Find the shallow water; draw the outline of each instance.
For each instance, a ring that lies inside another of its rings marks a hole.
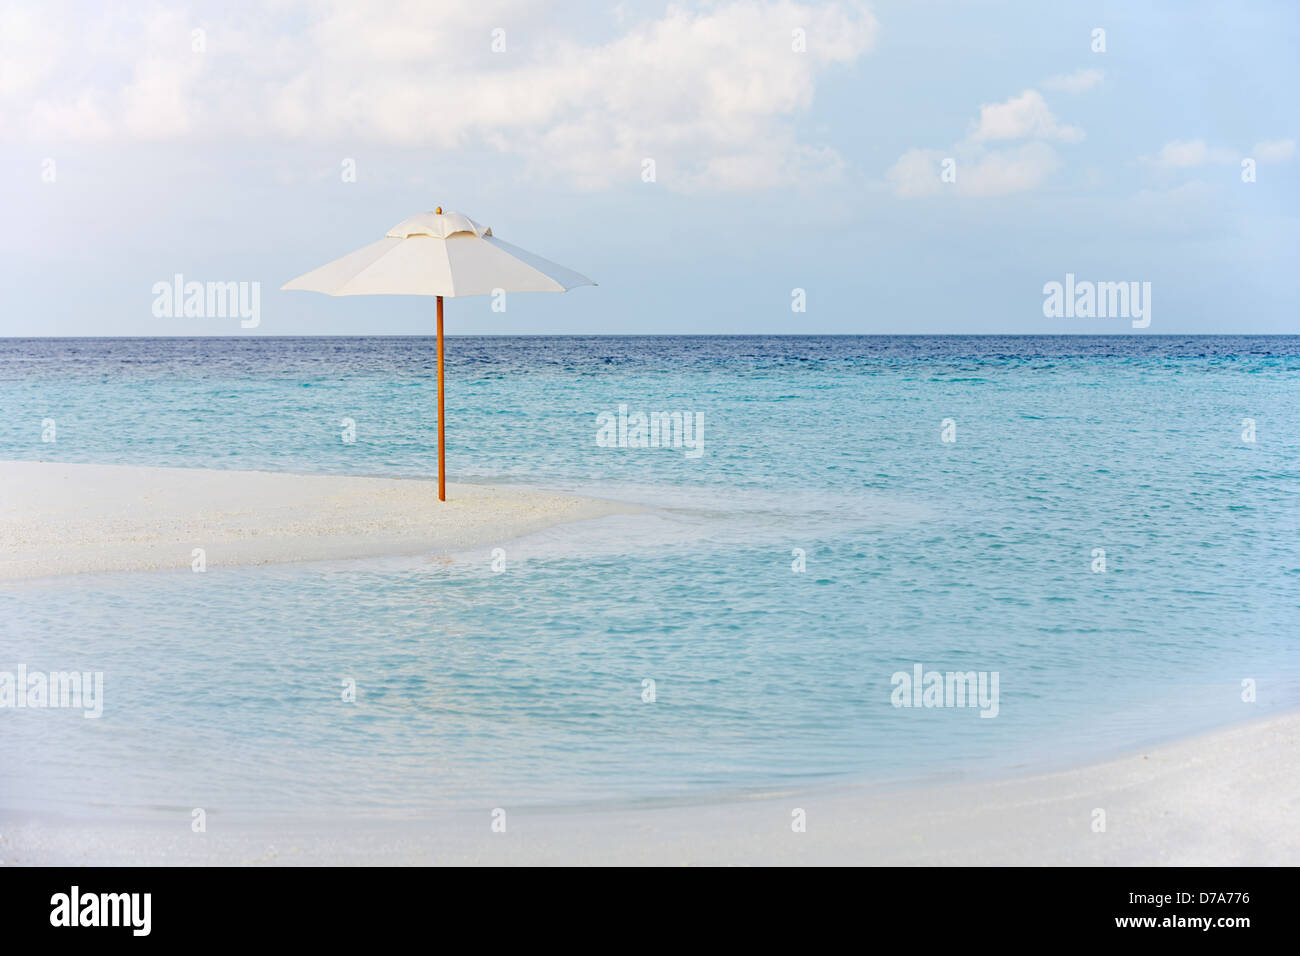
[[[94,575],[0,584],[0,669],[104,671],[104,714],[0,709],[0,808],[149,813],[200,806],[234,814],[333,812],[402,816],[440,807],[686,797],[856,779],[877,780],[1068,763],[1298,704],[1300,426],[1294,413],[1300,339],[1289,337],[705,337],[695,338],[454,338],[448,341],[448,448],[451,480],[535,485],[649,504],[651,512],[563,527],[505,545],[506,570],[494,573],[491,551],[307,565]],[[429,475],[437,467],[431,339],[252,339],[0,340],[0,458],[389,475]],[[970,708],[893,708],[890,677],[919,663],[932,670],[998,672],[998,717]],[[703,451],[598,447],[597,413],[634,410],[703,413]],[[55,420],[58,440],[42,443],[42,420]],[[341,701],[342,680],[356,681],[356,703]],[[1241,701],[1246,678],[1257,681],[1257,703]],[[1243,418],[1256,421],[1257,442],[1242,441]],[[940,441],[942,420],[955,421],[956,442]],[[341,440],[345,417],[356,422],[355,443]],[[793,573],[794,548],[806,552],[806,572]],[[1093,573],[1095,548],[1105,549],[1106,573]]]

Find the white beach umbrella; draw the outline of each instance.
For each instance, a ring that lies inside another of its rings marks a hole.
[[[385,238],[287,282],[281,289],[323,292],[334,296],[375,294],[404,295],[431,295],[437,297],[437,379],[439,500],[445,500],[443,298],[511,292],[563,292],[580,285],[596,285],[593,281],[580,274],[496,238],[489,229],[458,213],[437,210],[415,215],[391,228]]]

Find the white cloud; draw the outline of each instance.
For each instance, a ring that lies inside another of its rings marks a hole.
[[[958,177],[959,192],[973,196],[994,196],[1036,189],[1060,166],[1059,157],[1052,147],[1042,142],[1030,142],[1011,149],[990,151],[975,158]]]
[[[1059,123],[1038,91],[1030,89],[1002,103],[981,105],[979,117],[967,138],[944,150],[932,149],[912,149],[903,154],[885,174],[898,198],[910,199],[937,195],[947,190],[958,196],[991,197],[1037,189],[1062,164],[1059,155],[1045,140],[1073,143],[1084,139],[1083,129]],[[943,178],[943,162],[952,159],[955,180],[946,183]],[[1015,146],[993,147],[988,144],[1016,140],[1030,140]]]
[[[432,4],[408,0],[386,5],[320,4],[303,1],[208,21],[203,12],[155,8],[90,17],[57,18],[7,9],[0,17],[0,138],[29,142],[70,140],[377,143],[450,149],[483,145],[523,157],[538,176],[557,175],[592,188],[639,179],[643,158],[656,159],[658,181],[670,188],[761,188],[835,176],[844,163],[826,144],[800,142],[793,122],[812,102],[821,73],[861,58],[874,44],[878,22],[860,1],[737,0],[698,7],[674,3],[657,18],[624,22],[600,36],[588,35],[610,24],[585,22],[580,33],[555,25],[554,9],[541,0],[482,0],[475,4]],[[206,53],[191,50],[191,29],[206,27]],[[504,29],[505,53],[491,51],[492,29]],[[806,31],[806,53],[792,50],[793,30]],[[56,63],[78,63],[77,70],[54,71]]]
[[[1240,156],[1234,151],[1229,149],[1208,146],[1205,141],[1199,140],[1172,141],[1164,145],[1158,155],[1153,158],[1147,157],[1144,161],[1160,166],[1171,168],[1190,168],[1213,163],[1222,164],[1235,163]]]
[[[59,38],[59,24],[36,9],[22,9],[16,6],[0,7],[0,102],[30,95],[40,88],[57,70],[57,61],[44,50],[56,46]]]
[[[937,194],[946,186],[941,179],[941,165],[946,156],[942,150],[914,148],[904,153],[886,173],[886,177],[893,186],[896,195],[906,199],[927,197]]]
[[[1082,93],[1100,85],[1104,79],[1104,71],[1096,68],[1082,68],[1070,74],[1060,74],[1049,78],[1042,83],[1045,89],[1070,93]]]
[[[1084,132],[1078,127],[1061,124],[1051,112],[1042,96],[1035,90],[1030,89],[1001,103],[985,104],[980,107],[980,116],[971,133],[971,139],[978,141],[1010,140],[1028,138],[1050,139],[1065,142],[1078,142],[1084,139]]]
[[[1296,142],[1293,138],[1284,140],[1262,141],[1255,144],[1250,155],[1259,162],[1268,163],[1279,163],[1288,161],[1294,157],[1296,149]]]
[[[989,149],[973,144],[960,144],[953,150],[913,149],[902,155],[886,175],[899,198],[919,198],[937,195],[946,190],[965,197],[992,197],[1037,189],[1060,165],[1060,158],[1052,146],[1040,141],[1033,141],[1002,149]],[[955,181],[949,183],[942,181],[943,162],[952,159]]]
[[[1257,142],[1248,154],[1230,148],[1209,146],[1203,139],[1181,141],[1172,141],[1165,144],[1155,157],[1145,156],[1140,159],[1146,164],[1167,168],[1193,168],[1211,164],[1234,165],[1247,155],[1261,163],[1279,163],[1288,161],[1294,157],[1296,144],[1294,139],[1263,141]]]

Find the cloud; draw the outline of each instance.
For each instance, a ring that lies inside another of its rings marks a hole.
[[[1283,140],[1263,141],[1255,143],[1250,155],[1259,162],[1268,163],[1279,163],[1289,161],[1294,157],[1296,149],[1296,143],[1294,139],[1287,139]]]
[[[1141,161],[1149,165],[1167,168],[1192,168],[1213,164],[1234,165],[1247,155],[1262,163],[1285,163],[1294,157],[1296,144],[1294,139],[1286,139],[1257,142],[1248,154],[1230,148],[1209,146],[1203,139],[1182,141],[1172,141],[1164,145],[1156,156],[1141,156]]]
[[[1042,85],[1047,90],[1071,93],[1082,93],[1102,84],[1104,77],[1104,71],[1096,68],[1082,68],[1070,74],[1059,74],[1045,80]]]
[[[1168,168],[1189,168],[1213,163],[1218,164],[1234,164],[1239,158],[1239,154],[1229,149],[1208,146],[1205,141],[1199,140],[1172,141],[1164,145],[1157,157],[1144,157],[1144,161],[1151,164]]]
[[[89,17],[48,15],[44,8],[7,8],[0,16],[0,138],[12,141],[231,142],[400,145],[445,150],[485,147],[516,155],[536,176],[561,178],[592,189],[640,179],[643,159],[655,159],[658,182],[677,189],[751,189],[802,183],[837,176],[844,162],[829,144],[801,141],[794,122],[811,104],[823,73],[863,57],[875,43],[879,23],[859,0],[819,3],[773,0],[670,6],[658,16],[634,21],[621,15],[560,27],[545,0],[482,0],[475,4],[431,4],[409,0],[384,5],[324,4],[301,0],[207,18],[203,12],[152,7]],[[194,51],[192,30],[204,28],[203,52]],[[796,50],[795,31],[802,31],[804,50]],[[54,70],[58,63],[78,64],[77,69]]]
[[[987,149],[969,144],[959,144],[958,148],[949,152],[930,149],[913,149],[903,154],[886,175],[898,197],[907,199],[934,196],[946,190],[965,197],[992,197],[1037,189],[1060,165],[1060,158],[1052,146],[1040,141],[1033,141],[1003,149]],[[952,182],[943,182],[944,160],[951,160]]]
[[[995,196],[1036,189],[1060,166],[1059,156],[1051,146],[1041,142],[1031,142],[1012,149],[990,151],[974,158],[973,164],[968,164],[966,170],[958,172],[959,193],[974,196]]]
[[[886,173],[886,178],[892,185],[896,195],[903,199],[921,198],[938,194],[945,186],[941,178],[941,165],[948,156],[941,150],[916,148],[906,151]]]
[[[1030,89],[1003,102],[983,105],[967,137],[946,150],[917,148],[905,152],[885,174],[898,198],[911,199],[937,195],[946,190],[963,197],[991,197],[1037,189],[1062,165],[1059,154],[1045,139],[1074,144],[1085,138],[1082,128],[1060,124],[1038,92]],[[1020,139],[1029,141],[1013,146],[992,146],[988,144]],[[945,162],[951,160],[947,166],[948,180],[944,180]]]
[[[1042,96],[1036,90],[1028,89],[1019,95],[1000,103],[985,104],[980,107],[980,115],[970,135],[971,139],[979,141],[1009,140],[1027,138],[1051,139],[1063,142],[1080,142],[1086,136],[1080,128],[1061,124],[1051,112]]]

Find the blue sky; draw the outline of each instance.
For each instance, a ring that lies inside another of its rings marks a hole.
[[[1065,279],[1151,282],[1151,325],[1141,334],[1296,332],[1299,225],[1300,4],[1108,3],[774,2],[571,4],[486,0],[471,4],[140,5],[124,12],[84,3],[0,5],[1,335],[429,334],[434,303],[415,297],[338,298],[277,291],[286,280],[372,241],[408,215],[441,204],[490,225],[499,236],[593,277],[600,285],[560,295],[512,295],[503,314],[482,297],[448,302],[450,333],[1129,333],[1124,318],[1045,318],[1043,284]],[[261,282],[261,325],[244,331],[235,318],[155,318],[152,287],[179,272],[188,280]],[[806,290],[807,312],[791,312],[793,289]],[[941,181],[942,162],[955,160],[956,182]],[[1255,160],[1255,182],[1243,182],[1241,161]],[[356,182],[344,182],[344,160],[356,161]],[[1094,52],[1094,29],[1105,30],[1105,52]],[[643,181],[644,160],[655,160],[655,181]]]

